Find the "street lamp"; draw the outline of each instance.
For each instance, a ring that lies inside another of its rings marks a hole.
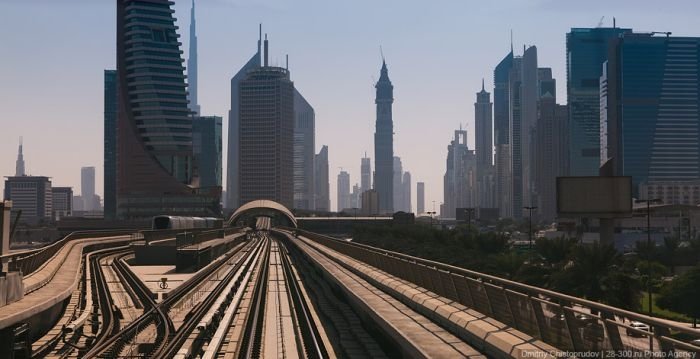
[[[437,214],[436,213],[435,211],[428,211],[427,214],[429,214],[431,218],[431,227],[433,227],[433,215]]]
[[[532,210],[537,209],[537,207],[535,206],[526,206],[522,208],[525,209],[527,209],[529,212],[529,230],[528,234],[529,244],[529,248],[531,251],[532,247]]]
[[[647,279],[646,284],[648,295],[648,307],[649,315],[652,316],[652,302],[651,279],[651,247],[650,224],[650,203],[662,201],[658,198],[653,198],[655,199],[636,200],[637,203],[646,203],[647,211],[647,261]]]
[[[467,229],[468,231],[471,224],[471,217],[475,210],[475,208],[466,208],[464,209],[467,220]]]

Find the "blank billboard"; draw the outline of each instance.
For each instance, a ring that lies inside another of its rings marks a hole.
[[[628,176],[612,176],[608,177],[589,176],[585,177],[558,177],[556,185],[557,201],[557,212],[560,217],[580,217],[611,218],[631,216],[632,210],[632,179]]]

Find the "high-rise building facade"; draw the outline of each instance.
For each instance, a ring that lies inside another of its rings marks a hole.
[[[392,183],[393,191],[392,201],[393,205],[393,211],[404,211],[404,203],[403,196],[404,192],[402,187],[403,173],[403,169],[402,165],[401,158],[397,156],[393,156],[393,179]]]
[[[510,110],[510,90],[509,81],[511,69],[513,67],[514,57],[511,45],[511,50],[494,69],[494,99],[493,104],[494,134],[496,185],[496,202],[501,217],[512,217],[512,183],[509,140],[510,134],[509,124]]]
[[[219,116],[195,116],[192,123],[193,133],[193,151],[194,161],[199,177],[199,188],[208,188],[217,187],[213,190],[221,190],[222,182],[222,152],[223,148],[222,129],[222,118]]]
[[[273,200],[289,208],[293,208],[294,202],[293,174],[294,111],[294,86],[287,69],[268,65],[267,39],[265,39],[264,66],[250,70],[239,84],[240,105],[239,110],[239,197],[239,206],[254,200],[263,199]]]
[[[407,171],[403,173],[402,185],[401,187],[403,192],[402,197],[402,204],[403,204],[402,208],[403,212],[412,213],[411,188],[412,188],[411,183],[411,173]]]
[[[376,96],[375,100],[376,108],[376,128],[374,137],[375,151],[375,168],[374,189],[377,191],[379,199],[379,212],[384,214],[393,212],[394,179],[393,168],[394,164],[393,147],[393,120],[392,115],[393,93],[393,86],[389,78],[386,64],[383,60],[380,77],[375,86],[376,90]]]
[[[71,216],[72,214],[72,210],[73,192],[71,187],[52,187],[52,218],[55,220],[59,220],[64,217]]]
[[[419,214],[425,213],[425,186],[424,182],[418,182],[416,183],[417,201],[417,209],[416,213]]]
[[[14,217],[17,211],[22,211],[20,221],[34,224],[40,221],[47,221],[53,218],[52,184],[49,177],[39,176],[23,176],[6,177],[4,191],[4,199],[13,201],[12,211]]]
[[[475,146],[477,169],[477,183],[478,207],[493,208],[497,207],[496,202],[496,198],[495,169],[493,163],[493,139],[492,108],[493,104],[490,99],[490,93],[486,92],[482,79],[482,90],[476,94],[475,111],[475,130],[476,134],[475,138],[476,142]]]
[[[84,206],[83,207],[85,211],[91,211],[99,209],[99,202],[96,198],[95,189],[95,167],[81,167],[81,196],[84,202]]]
[[[259,33],[259,38],[257,44],[257,50],[242,68],[232,77],[230,82],[231,104],[229,113],[228,132],[227,136],[228,140],[227,159],[227,181],[226,185],[227,199],[225,207],[231,209],[238,208],[240,202],[239,185],[239,163],[240,165],[239,151],[240,101],[239,85],[249,71],[261,66],[261,55],[262,29],[260,26]]]
[[[506,204],[509,208],[510,217],[519,218],[522,216],[524,182],[523,181],[523,155],[522,151],[523,145],[522,140],[523,118],[522,99],[522,78],[521,74],[522,68],[522,57],[514,57],[509,76],[509,92],[508,90],[510,104],[509,125],[509,133],[508,148],[511,150],[508,157],[510,165],[509,172],[510,202]]]
[[[454,139],[448,146],[448,153],[446,163],[446,171],[444,177],[444,200],[440,214],[442,218],[456,218],[456,208],[472,208],[476,206],[477,199],[476,182],[476,157],[473,150],[469,150],[467,143],[467,131],[461,129],[455,131]]]
[[[567,134],[567,122],[568,110],[566,106],[556,104],[556,81],[552,77],[551,68],[539,68],[539,74],[538,89],[539,97],[538,116],[535,141],[535,152],[537,160],[535,177],[537,201],[534,205],[538,207],[537,214],[540,219],[550,221],[557,217],[556,206],[556,177],[566,176],[567,150],[568,146],[566,142]]]
[[[314,191],[314,165],[315,143],[315,112],[313,108],[303,96],[295,88],[294,97],[295,123],[294,128],[294,208],[299,209],[313,210],[315,208]]]
[[[22,176],[26,175],[25,170],[25,165],[23,155],[23,147],[22,138],[20,137],[18,152],[16,163],[16,167],[15,176]]]
[[[120,218],[142,218],[162,214],[220,216],[220,192],[212,193],[193,186],[192,119],[189,115],[185,78],[175,19],[171,7],[173,3],[166,0],[117,0],[117,77],[118,81],[117,156],[117,211]]]
[[[323,145],[319,153],[315,155],[314,160],[315,206],[315,210],[325,212],[330,212],[330,199],[329,195],[330,191],[329,180],[328,146]]]
[[[538,92],[538,69],[537,48],[533,45],[524,50],[521,61],[521,69],[520,74],[521,80],[520,87],[521,126],[520,137],[521,147],[520,151],[521,156],[520,160],[522,164],[522,186],[520,191],[522,192],[522,205],[527,206],[532,206],[536,204],[535,191],[535,171],[536,163],[534,138],[537,120]],[[514,213],[522,213],[521,205],[514,208]]]
[[[346,209],[352,208],[351,200],[350,183],[350,177],[348,172],[344,171],[340,171],[337,177],[337,212],[340,212]]]
[[[569,111],[568,146],[568,175],[575,176],[595,176],[599,174],[600,138],[600,109],[599,82],[602,72],[602,65],[606,60],[609,41],[626,32],[631,32],[631,29],[617,28],[599,28],[572,28],[566,36],[567,82],[567,102]]]
[[[189,110],[195,115],[201,115],[201,110],[198,101],[198,73],[197,50],[196,21],[195,16],[195,1],[192,0],[191,13],[189,31],[189,54],[187,62],[187,72],[188,92]]]
[[[639,185],[643,183],[661,183],[694,181],[700,178],[700,80],[700,38],[660,36],[627,33],[611,41],[606,70],[601,79],[601,101],[606,101],[607,109],[601,116],[603,128],[603,154],[611,162],[614,175],[632,176],[633,193],[637,193]]]
[[[372,178],[371,159],[366,156],[361,159],[361,192],[364,192],[372,188]]]
[[[104,70],[104,96],[103,94],[104,142],[103,184],[104,192],[104,217],[111,220],[115,219],[117,215],[116,205],[117,187],[117,111],[118,101],[117,96],[118,92],[117,87],[117,74],[116,70]]]

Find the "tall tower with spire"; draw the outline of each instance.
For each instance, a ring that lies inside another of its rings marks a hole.
[[[392,213],[394,208],[393,199],[393,126],[392,114],[393,94],[393,86],[388,75],[388,70],[385,62],[383,59],[380,73],[380,77],[375,86],[376,90],[376,96],[375,100],[376,108],[376,128],[374,137],[375,149],[375,189],[378,193],[378,204],[380,213]]]
[[[198,87],[197,58],[197,40],[196,31],[195,8],[195,1],[192,0],[191,17],[189,33],[190,37],[189,42],[189,55],[187,63],[188,87],[188,93],[189,107],[191,111],[198,115],[200,114],[200,107],[198,103]]]
[[[240,94],[239,87],[240,83],[245,77],[248,71],[261,67],[262,26],[260,23],[259,28],[259,37],[257,43],[257,50],[248,61],[231,79],[230,83],[231,105],[229,113],[228,132],[227,136],[228,140],[227,161],[227,178],[226,189],[227,195],[224,207],[230,209],[237,209],[240,205],[240,197],[239,188],[240,170],[239,166],[240,162],[239,143],[240,107]]]
[[[20,137],[19,141],[18,156],[16,162],[16,172],[15,176],[25,176],[25,165],[23,157],[23,148],[22,137]]]
[[[476,93],[475,112],[475,141],[477,176],[477,206],[484,208],[492,208],[496,207],[495,194],[496,196],[495,181],[495,172],[493,164],[493,137],[492,110],[493,104],[490,98],[490,93],[485,91],[484,81],[482,78],[482,88],[480,92]]]

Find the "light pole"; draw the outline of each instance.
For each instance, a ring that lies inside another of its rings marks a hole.
[[[471,224],[471,217],[475,210],[475,208],[464,208],[467,220],[467,229],[468,231]]]
[[[529,230],[528,234],[529,244],[529,248],[531,251],[532,247],[532,210],[537,209],[537,207],[535,206],[527,206],[522,208],[529,210]]]
[[[437,213],[434,211],[428,211],[427,214],[429,214],[431,218],[431,229],[433,226],[433,216]]]
[[[646,284],[648,295],[648,310],[650,317],[652,314],[652,302],[651,279],[651,247],[650,224],[650,204],[653,202],[657,202],[661,200],[658,197],[653,199],[639,200],[635,201],[638,203],[646,203],[647,211],[647,253],[646,257],[647,261],[647,279]]]

